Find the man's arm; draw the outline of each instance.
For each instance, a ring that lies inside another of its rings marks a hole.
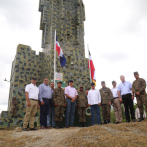
[[[98,104],[100,107],[101,103],[101,95],[99,91],[98,92]]]
[[[30,108],[31,103],[30,105],[29,96],[29,95],[27,91],[25,91],[26,100],[27,102],[27,106],[29,106]]]
[[[142,85],[139,91],[139,93],[145,90],[146,88],[146,81],[142,79]]]
[[[122,102],[121,93],[122,92],[118,91],[118,94],[120,102]]]
[[[65,94],[67,98],[69,98],[73,100],[73,97],[71,97],[67,94]]]

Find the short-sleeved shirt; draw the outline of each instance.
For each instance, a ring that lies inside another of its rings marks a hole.
[[[117,90],[121,92],[121,95],[124,95],[132,93],[131,88],[132,90],[132,84],[129,82],[125,81],[123,84],[123,82],[118,85]]]
[[[118,92],[117,87],[113,88],[112,87],[111,91],[113,95],[113,98],[117,98],[118,96]]]
[[[69,96],[74,98],[77,94],[78,96],[78,94],[75,88],[70,86],[69,86],[65,88],[65,94],[69,95]]]
[[[28,92],[29,98],[29,99],[33,99],[38,100],[39,88],[35,85],[31,83],[32,84],[28,84],[25,88],[25,92]]]

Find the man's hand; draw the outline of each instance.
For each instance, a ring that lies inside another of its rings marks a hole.
[[[109,105],[111,105],[111,102],[109,102]]]
[[[44,105],[44,101],[41,101],[41,105]]]
[[[141,94],[138,92],[134,93],[138,96]]]
[[[132,100],[134,100],[134,96],[132,96]]]
[[[98,103],[99,107],[101,104],[102,103]]]
[[[27,106],[30,107],[31,106],[30,101],[27,101]]]
[[[72,98],[71,102],[73,103],[75,100],[75,98]]]
[[[122,103],[123,102],[121,98],[119,98],[119,101]]]
[[[57,105],[55,102],[54,104],[55,108]]]
[[[66,104],[64,104],[64,107],[66,107]]]
[[[41,108],[40,107],[39,103],[37,106],[37,109]]]

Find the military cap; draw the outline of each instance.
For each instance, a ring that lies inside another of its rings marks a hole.
[[[105,84],[105,81],[102,81],[101,84]]]
[[[92,81],[91,86],[94,85],[95,85]]]
[[[113,79],[112,83],[116,83],[115,79],[114,81]]]
[[[69,84],[71,81],[73,84],[73,80],[69,80]]]
[[[83,88],[82,84],[80,87],[81,88]]]
[[[36,77],[32,77],[32,80],[37,80]]]
[[[58,81],[57,84],[61,83],[62,85],[62,82],[60,81]]]
[[[138,75],[138,72],[134,72],[134,75]]]

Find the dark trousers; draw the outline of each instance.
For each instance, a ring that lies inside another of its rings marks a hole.
[[[71,103],[71,99],[67,98],[66,99],[66,104],[67,102],[66,111],[66,126],[70,126],[68,125],[73,126],[74,125],[74,121],[75,109],[76,101],[72,102]],[[70,119],[70,124],[69,121],[69,117]]]
[[[91,105],[91,115],[92,125],[96,124],[95,123],[95,112],[96,114],[97,120],[97,124],[101,124],[100,115],[100,106],[96,104],[97,105]]]
[[[132,120],[135,119],[134,108],[133,104],[132,95],[130,94],[125,94],[127,95],[122,95],[122,99],[124,104],[125,110],[126,120],[130,121],[130,117],[129,110],[130,108],[131,118]]]
[[[40,105],[40,125],[46,127],[47,125],[47,116],[49,112],[50,102],[50,100],[44,99],[43,100],[45,104],[44,105]]]

